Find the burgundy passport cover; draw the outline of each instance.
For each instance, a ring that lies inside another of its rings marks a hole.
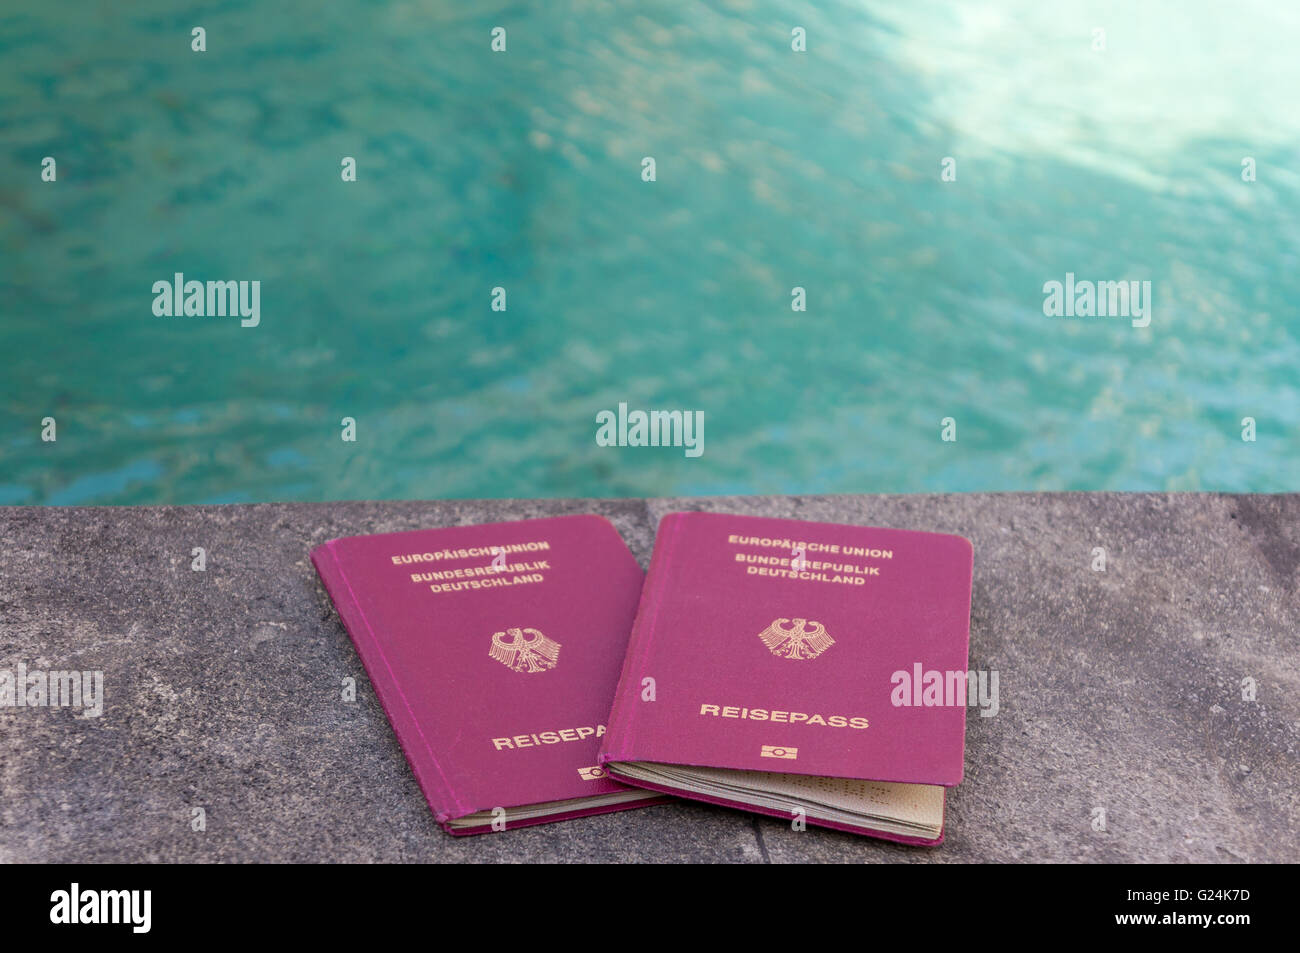
[[[644,574],[611,523],[599,516],[584,515],[333,539],[311,551],[314,564],[347,629],[437,821],[456,835],[491,830],[491,825],[452,831],[447,822],[476,812],[630,790],[594,770]],[[596,808],[581,807],[540,818],[510,823],[511,827],[639,806],[643,801]]]
[[[895,672],[967,671],[972,560],[971,542],[956,535],[708,513],[672,513],[662,519],[599,762],[638,761],[949,786],[959,783],[963,775],[965,696],[955,705],[895,705]],[[790,567],[800,542],[807,565]],[[653,679],[654,701],[645,700],[647,679]],[[920,700],[921,686],[904,698]]]

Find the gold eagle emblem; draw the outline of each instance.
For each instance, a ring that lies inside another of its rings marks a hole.
[[[556,668],[561,645],[534,628],[516,628],[494,633],[489,652],[491,657],[516,672],[536,673]]]
[[[771,652],[778,657],[795,660],[814,659],[834,645],[834,641],[821,623],[800,618],[780,618],[773,621],[759,636]]]

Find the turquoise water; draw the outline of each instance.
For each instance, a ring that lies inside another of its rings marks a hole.
[[[387,498],[1047,489],[1300,490],[1300,108],[1300,7],[1275,3],[773,3],[165,3],[16,4],[0,13],[0,503],[134,503]],[[261,281],[260,325],[244,329],[237,318],[155,317],[152,284],[180,272],[193,279]],[[595,415],[624,401],[633,408],[703,411],[705,449],[597,447]],[[1152,320],[1045,317],[1043,282],[1078,278],[1152,281]],[[207,29],[207,53],[190,52],[191,27]],[[358,181],[341,181],[341,157],[357,158]],[[791,27],[806,28],[808,52],[791,51]],[[507,52],[489,50],[495,25],[507,28]],[[57,159],[57,182],[41,182],[42,157]],[[641,157],[655,156],[657,181],[641,181]],[[807,289],[807,312],[791,311],[792,287]],[[357,420],[356,442],[340,440],[341,418]],[[495,286],[507,288],[507,311],[490,309]],[[956,181],[940,181],[942,158],[956,159]],[[41,440],[42,418],[56,418],[57,441]],[[1242,182],[1242,158],[1255,159],[1258,180]],[[1257,441],[1240,439],[1245,416],[1256,418]],[[955,419],[957,440],[941,440],[943,418]]]

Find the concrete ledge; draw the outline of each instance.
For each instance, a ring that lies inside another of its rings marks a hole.
[[[1300,850],[1300,496],[1145,495],[1104,493],[597,500],[402,502],[105,508],[0,507],[0,665],[104,671],[106,710],[97,720],[66,710],[0,708],[0,861],[983,861],[1294,861]],[[307,558],[310,547],[335,536],[584,512],[609,516],[645,565],[659,516],[677,509],[701,509],[962,533],[976,545],[970,666],[1000,672],[1000,713],[968,719],[966,780],[949,798],[947,844],[936,850],[907,848],[700,805],[684,803],[456,840],[437,829],[348,639]],[[340,701],[340,679],[357,677],[358,701]],[[189,570],[196,545],[207,550],[207,572]],[[191,831],[193,807],[206,809],[206,832]],[[1105,573],[1089,568],[1098,545],[1109,554]],[[1241,680],[1257,681],[1257,701],[1243,701]],[[1106,811],[1106,831],[1092,829],[1094,808]]]

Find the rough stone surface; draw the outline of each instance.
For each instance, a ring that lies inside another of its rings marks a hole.
[[[96,720],[69,710],[0,708],[0,862],[27,861],[1049,861],[1294,861],[1300,858],[1300,495],[973,494],[920,496],[760,497],[662,500],[380,502],[119,508],[0,508],[0,667],[102,669],[106,683],[106,712]],[[458,840],[437,829],[354,651],[308,560],[309,548],[331,537],[582,512],[609,516],[645,566],[659,516],[677,509],[700,509],[961,533],[975,542],[971,668],[999,671],[1000,712],[968,718],[965,780],[948,798],[948,841],[939,849],[909,848],[686,802]],[[190,571],[192,548],[207,550],[207,572]],[[345,676],[357,678],[357,702],[339,698]],[[1247,675],[1257,682],[1257,701],[1243,701],[1241,683]],[[1094,546],[1107,550],[1106,571],[1092,571]],[[190,830],[195,806],[206,812],[206,832]],[[1106,830],[1092,829],[1097,808],[1106,812]]]

